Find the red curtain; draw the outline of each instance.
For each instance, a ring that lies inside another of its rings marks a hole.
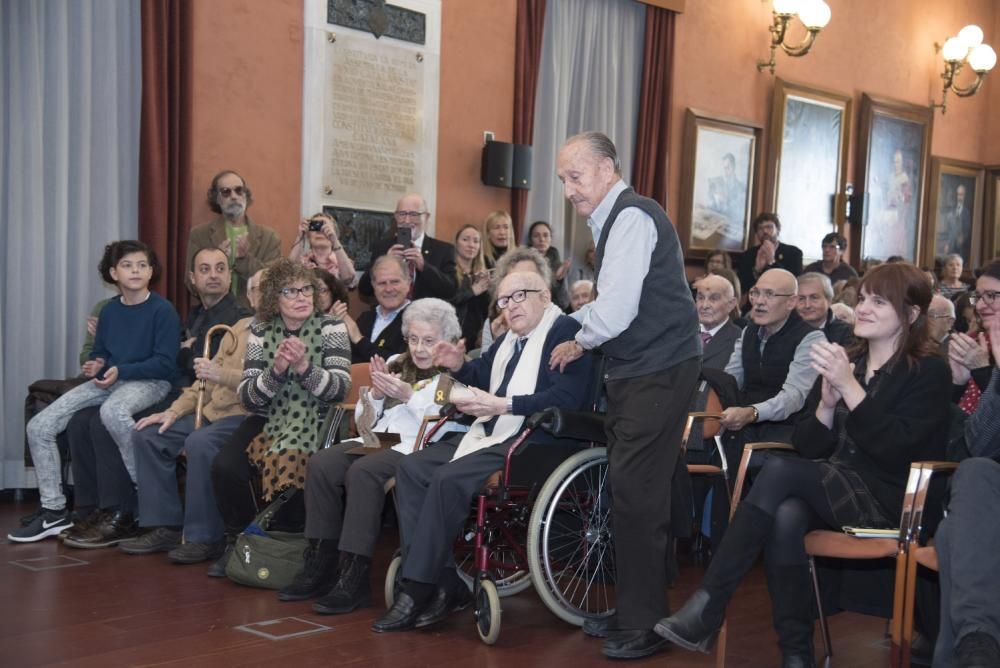
[[[186,271],[185,260],[187,239],[191,224],[191,188],[192,0],[141,0],[142,87],[139,170],[139,238],[154,249],[164,270],[156,289],[174,304],[183,317],[187,315],[189,294],[185,286]]]
[[[635,155],[632,180],[634,189],[640,194],[655,199],[666,209],[667,203],[671,99],[676,12],[649,5],[646,10],[643,69]]]
[[[515,78],[513,132],[513,142],[520,144],[532,144],[533,133],[534,110],[546,6],[546,0],[518,0],[517,13],[515,55]],[[528,190],[513,189],[511,193],[511,212],[515,234],[515,240],[520,239],[526,210]]]

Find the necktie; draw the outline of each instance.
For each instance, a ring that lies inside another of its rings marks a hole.
[[[707,345],[713,337],[711,333],[707,331],[703,331],[700,333],[703,346]]]
[[[504,370],[504,375],[501,383],[496,392],[496,396],[503,397],[507,396],[507,389],[510,381],[519,361],[527,337],[519,337],[515,342],[514,347],[514,351]],[[497,419],[496,415],[484,424],[484,431],[486,435],[491,435]]]

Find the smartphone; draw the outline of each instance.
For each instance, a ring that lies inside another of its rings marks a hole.
[[[308,228],[310,232],[321,232],[323,228],[324,221],[318,219],[316,220],[310,220]]]
[[[412,247],[412,229],[408,227],[399,227],[397,230],[397,238],[396,243],[406,248]]]

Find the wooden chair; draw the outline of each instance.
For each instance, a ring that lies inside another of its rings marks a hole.
[[[351,387],[344,401],[331,405],[321,433],[324,434],[322,448],[326,448],[337,441],[344,415],[348,416],[349,424],[348,432],[352,437],[357,435],[353,420],[353,413],[360,396],[360,387],[371,385],[370,363],[359,363],[351,365]]]

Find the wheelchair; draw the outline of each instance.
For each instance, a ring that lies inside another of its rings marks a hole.
[[[501,598],[517,594],[533,586],[546,606],[560,619],[580,627],[586,619],[604,618],[614,614],[615,571],[608,483],[608,461],[605,447],[596,446],[604,441],[603,414],[548,409],[526,419],[525,427],[508,449],[503,469],[491,476],[472,502],[472,513],[453,549],[459,575],[473,592],[474,619],[479,636],[485,644],[494,644],[500,635],[502,615]],[[397,552],[388,569],[385,582],[386,605],[391,607],[395,597],[402,558]],[[458,411],[452,406],[442,408],[442,416],[426,433],[423,442],[428,444],[447,419],[454,418]],[[540,429],[559,439],[554,443],[543,443],[531,450],[528,438]],[[520,463],[517,457],[534,457],[529,465]]]

